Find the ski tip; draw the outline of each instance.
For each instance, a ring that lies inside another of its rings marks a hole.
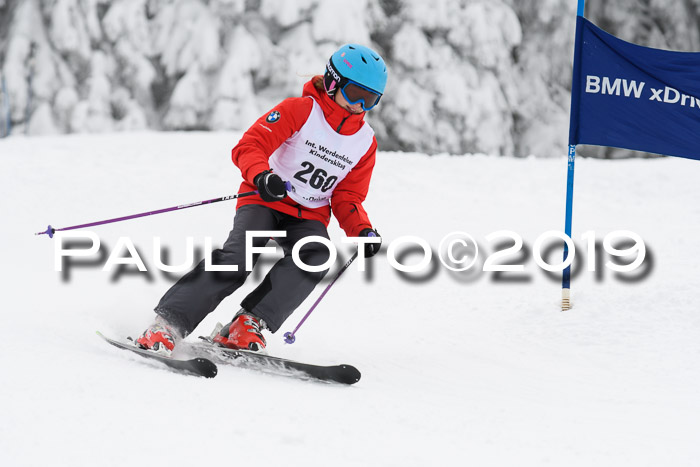
[[[207,359],[203,358],[195,358],[199,372],[200,375],[206,378],[214,378],[218,373],[218,368],[215,363]]]
[[[355,367],[351,365],[345,364],[337,366],[343,371],[338,374],[337,381],[344,384],[354,384],[358,382],[361,378],[361,374],[359,370]]]

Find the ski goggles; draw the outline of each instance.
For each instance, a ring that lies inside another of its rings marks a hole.
[[[358,83],[348,80],[347,83],[340,88],[342,95],[349,104],[352,105],[359,103],[357,102],[362,102],[362,109],[366,111],[370,110],[376,106],[382,96],[382,94],[376,92]]]

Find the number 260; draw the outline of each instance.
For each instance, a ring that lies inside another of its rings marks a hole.
[[[312,188],[316,189],[320,188],[322,192],[325,192],[332,188],[338,178],[337,176],[332,176],[328,177],[328,173],[324,170],[319,168],[315,168],[313,164],[307,161],[301,163],[301,165],[304,169],[295,173],[294,178],[304,183],[309,184]],[[311,173],[310,179],[304,177]]]

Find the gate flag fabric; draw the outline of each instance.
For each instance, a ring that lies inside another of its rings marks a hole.
[[[567,172],[566,208],[564,232],[570,239],[572,234],[573,196],[576,145],[583,144],[616,147],[700,160],[700,53],[676,52],[645,47],[626,42],[603,31],[584,18],[585,0],[578,0],[572,84]],[[562,311],[571,309],[571,263],[562,273]],[[564,261],[569,258],[568,245],[564,245]]]
[[[623,41],[602,30],[579,14],[577,18],[569,138],[569,145],[586,144],[616,147],[700,160],[700,53],[679,52],[648,48]]]

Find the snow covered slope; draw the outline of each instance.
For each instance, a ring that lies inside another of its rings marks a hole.
[[[157,235],[171,252],[170,264],[185,260],[185,237],[192,236],[199,247],[208,236],[221,245],[231,226],[235,203],[227,202],[95,228],[107,256],[123,235],[135,243],[150,273],[114,275],[97,265],[69,269],[69,278],[54,270],[54,240],[33,234],[51,225],[61,227],[188,203],[235,193],[241,178],[228,156],[239,135],[230,133],[130,133],[109,135],[16,138],[0,141],[2,336],[0,347],[0,465],[122,466],[135,464],[196,465],[543,465],[697,465],[700,410],[700,319],[696,308],[700,292],[700,195],[697,188],[700,163],[678,159],[609,161],[577,160],[574,227],[577,244],[583,231],[594,230],[599,240],[612,231],[626,228],[641,235],[653,261],[644,280],[624,281],[609,270],[580,273],[573,282],[574,310],[559,312],[560,285],[536,266],[531,254],[504,259],[526,265],[523,273],[452,273],[433,258],[430,274],[413,274],[409,281],[390,266],[385,253],[376,256],[369,277],[351,266],[298,333],[295,345],[284,345],[280,334],[270,338],[270,353],[311,362],[355,364],[363,373],[362,381],[351,387],[321,384],[223,367],[213,381],[183,376],[153,366],[102,343],[94,331],[117,337],[137,334],[152,320],[152,308],[172,282],[155,268],[153,238]],[[477,268],[494,249],[484,236],[506,228],[520,234],[529,248],[544,231],[562,229],[566,164],[564,158],[556,160],[380,153],[366,208],[387,245],[406,234],[424,238],[435,249],[450,231],[468,231],[483,248]],[[217,321],[227,321],[262,275],[254,273],[250,281],[202,323],[197,332],[208,333]],[[320,287],[283,327],[290,331],[321,292]],[[334,220],[330,232],[344,259],[350,253]],[[418,262],[413,253],[404,262]]]

